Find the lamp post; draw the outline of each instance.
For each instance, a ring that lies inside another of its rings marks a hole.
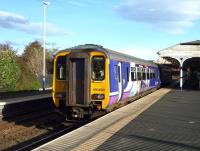
[[[46,78],[46,50],[44,49],[46,49],[45,45],[46,41],[45,37],[46,39],[45,35],[46,37],[46,6],[50,4],[50,2],[45,2],[44,0],[43,5],[43,13],[44,17],[42,18],[44,18],[43,27],[43,73],[42,84],[43,92],[45,90]]]

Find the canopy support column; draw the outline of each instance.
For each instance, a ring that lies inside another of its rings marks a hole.
[[[183,82],[183,64],[185,61],[186,60],[189,58],[178,58],[177,60],[179,61],[180,65],[180,86],[182,92]]]
[[[182,92],[183,80],[183,64],[180,64],[180,86]]]

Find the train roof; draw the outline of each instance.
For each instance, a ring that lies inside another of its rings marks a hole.
[[[74,52],[83,52],[87,51],[88,52],[94,50],[101,52],[102,52],[108,57],[111,59],[125,61],[130,61],[130,62],[132,61],[146,65],[157,66],[155,63],[142,59],[132,56],[111,50],[103,47],[103,46],[91,44],[87,44],[83,45],[80,45],[70,48],[65,49],[57,52],[56,54],[60,53],[61,52],[67,52],[65,51],[69,52],[73,51]]]

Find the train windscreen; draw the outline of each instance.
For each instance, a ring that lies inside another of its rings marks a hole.
[[[59,80],[66,80],[66,56],[61,56],[57,58],[56,67],[56,78]]]
[[[101,56],[94,56],[92,59],[92,79],[96,81],[101,81],[105,79],[105,58]]]

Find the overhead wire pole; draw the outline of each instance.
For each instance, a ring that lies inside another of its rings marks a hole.
[[[46,41],[46,6],[50,4],[50,2],[45,2],[44,0],[43,5],[43,13],[44,17],[43,28],[43,71],[42,84],[43,92],[45,90],[46,80],[46,43],[45,45]]]

